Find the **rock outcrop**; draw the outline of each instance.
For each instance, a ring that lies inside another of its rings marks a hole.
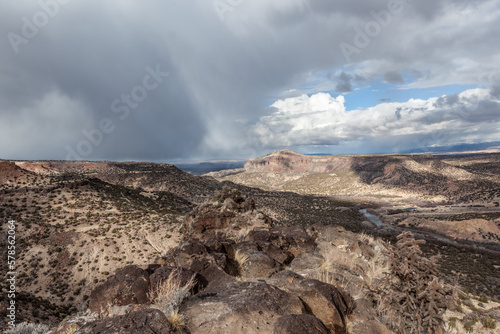
[[[109,312],[109,306],[123,306],[133,304],[145,304],[149,301],[147,294],[150,288],[149,275],[146,271],[134,265],[131,265],[118,270],[114,276],[101,285],[97,286],[92,292],[90,296],[90,302],[89,307],[91,311],[99,314]]]
[[[267,282],[299,297],[303,302],[307,310],[321,320],[332,333],[345,333],[346,329],[345,317],[352,312],[355,307],[355,302],[348,294],[332,285],[313,279],[308,279],[290,271],[284,270],[275,275],[270,279]]]
[[[263,213],[256,210],[253,198],[244,198],[238,190],[225,187],[220,191],[216,191],[208,200],[197,207],[187,215],[184,225],[184,231],[189,239],[204,236],[206,232],[212,232],[216,230],[224,230],[225,234],[233,233],[236,234],[245,228],[268,227],[272,225],[272,220]]]
[[[274,326],[273,334],[329,334],[330,332],[323,323],[323,322],[314,316],[307,314],[291,314],[280,317],[277,321]]]
[[[300,314],[305,312],[304,306],[299,298],[265,282],[224,281],[211,283],[205,291],[188,299],[181,309],[182,314],[188,319],[187,326],[192,334],[247,333],[267,333],[272,334],[275,322],[281,316],[289,314]]]
[[[190,334],[225,333],[346,333],[346,317],[355,309],[355,302],[345,291],[330,284],[305,277],[283,268],[289,266],[307,270],[320,265],[324,258],[316,252],[317,245],[314,239],[302,226],[272,226],[270,219],[256,210],[252,200],[243,198],[237,191],[224,189],[186,217],[184,241],[148,267],[128,266],[119,270],[105,282],[94,289],[90,297],[90,311],[96,313],[100,319],[85,323],[73,323],[71,329],[79,328],[77,333],[171,333],[174,328],[185,328]],[[177,289],[184,289],[181,294],[160,296],[154,288],[163,282],[169,282],[175,274]],[[173,324],[172,312],[179,312],[184,320],[182,324]],[[162,302],[161,298],[177,298],[181,297],[174,306],[170,300]],[[243,228],[247,233],[240,233]]]
[[[232,279],[230,273],[236,274],[237,270],[237,264],[228,257],[227,254],[221,252],[217,252],[209,248],[204,244],[197,240],[190,240],[173,249],[163,258],[157,261],[157,263],[163,263],[167,265],[185,268],[200,275],[204,281],[208,283],[214,281]]]

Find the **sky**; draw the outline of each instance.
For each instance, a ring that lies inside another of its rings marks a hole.
[[[333,0],[140,0],[57,0],[17,1],[0,1],[0,159],[109,160],[176,161],[246,158],[260,156],[276,149],[290,148],[302,153],[347,154],[424,152],[453,147],[485,147],[500,144],[500,0],[373,0],[367,1]]]

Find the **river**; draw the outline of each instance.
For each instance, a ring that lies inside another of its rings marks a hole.
[[[367,209],[363,209],[359,211],[364,214],[370,221],[378,227],[381,227],[383,224],[383,222],[376,216],[367,212]]]

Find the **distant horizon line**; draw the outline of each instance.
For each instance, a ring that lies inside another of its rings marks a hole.
[[[345,153],[341,154],[329,153],[301,153],[291,149],[277,149],[261,156],[242,158],[214,159],[204,159],[172,161],[166,160],[112,160],[108,159],[86,160],[45,159],[10,159],[0,158],[0,161],[25,162],[94,162],[127,163],[151,163],[175,165],[192,165],[206,163],[240,163],[249,160],[267,156],[275,152],[288,150],[298,154],[309,156],[386,156],[405,155],[409,156],[422,155],[431,155],[435,156],[444,155],[455,155],[478,154],[495,154],[500,153],[500,146],[495,146],[484,149],[468,150],[460,150],[416,152],[386,153]]]

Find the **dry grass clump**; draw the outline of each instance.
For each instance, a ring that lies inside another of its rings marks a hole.
[[[185,326],[184,318],[177,310],[184,299],[190,296],[190,292],[195,283],[195,275],[192,276],[189,281],[184,284],[182,284],[179,271],[174,270],[169,276],[168,279],[162,281],[158,284],[152,286],[148,295],[153,305],[153,307],[158,309],[165,313],[171,324],[178,332],[183,330]]]
[[[244,252],[240,250],[236,250],[236,251],[234,254],[234,260],[237,262],[238,266],[238,276],[234,277],[239,281],[241,281],[245,280],[243,273],[243,267],[244,265],[249,259],[248,255],[244,254]]]
[[[375,279],[380,279],[390,272],[390,262],[387,256],[385,246],[383,249],[381,244],[377,244],[373,249],[375,254],[366,262],[368,267],[365,271],[363,276],[368,286],[372,287]]]
[[[370,245],[375,243],[375,240],[373,236],[363,232],[358,235],[358,239],[362,242]]]
[[[179,333],[183,333],[186,328],[186,324],[184,316],[178,312],[178,309],[174,309],[167,317],[168,319],[175,332]]]
[[[249,233],[253,228],[249,226],[246,226],[238,231],[235,238],[236,242],[240,242],[244,241]]]
[[[241,251],[239,250],[237,250],[234,255],[234,260],[238,263],[240,270],[246,262],[247,262],[249,257]]]

